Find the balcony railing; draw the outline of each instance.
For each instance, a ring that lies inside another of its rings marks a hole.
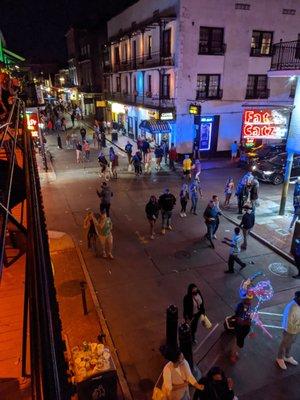
[[[122,103],[139,106],[146,106],[151,108],[160,109],[173,108],[175,107],[175,103],[173,98],[167,99],[157,96],[153,95],[152,97],[142,96],[133,94],[117,93],[106,93],[105,95],[107,100],[120,102]]]
[[[209,93],[205,92],[197,91],[196,96],[196,100],[217,100],[222,98],[223,94],[223,90],[219,88],[218,88],[216,92],[212,93],[213,92]]]
[[[226,51],[226,44],[224,43],[220,43],[218,44],[210,45],[206,45],[200,44],[198,54],[201,55],[224,55]]]
[[[269,97],[270,93],[270,89],[266,89],[268,88],[260,90],[256,89],[247,89],[245,98],[248,99],[265,99]]]
[[[163,55],[159,52],[155,52],[150,54],[146,54],[142,56],[126,60],[122,60],[119,62],[112,65],[104,65],[104,72],[116,72],[134,70],[151,68],[161,66],[174,66],[174,55],[170,54],[171,55]]]
[[[300,70],[300,41],[296,40],[296,41],[285,42],[281,42],[273,45],[272,57],[271,66],[271,70]]]

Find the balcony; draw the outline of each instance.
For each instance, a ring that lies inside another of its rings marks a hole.
[[[118,72],[134,70],[152,68],[163,66],[174,66],[174,55],[171,54],[167,56],[163,55],[159,52],[155,52],[150,55],[146,55],[126,60],[123,60],[110,66],[106,65],[104,67],[104,72],[112,72],[116,73]]]
[[[225,54],[226,50],[226,44],[224,43],[219,43],[212,46],[204,45],[200,44],[198,54],[201,55],[212,55],[221,56]]]
[[[269,97],[270,93],[270,89],[266,88],[264,89],[259,90],[257,89],[247,89],[245,99],[266,99]]]
[[[117,93],[105,93],[106,100],[119,102],[125,104],[139,106],[144,106],[149,108],[158,109],[166,109],[175,108],[175,103],[174,99],[165,99],[161,97],[153,95],[152,97],[142,96],[133,94]]]
[[[216,91],[212,92],[204,92],[197,90],[196,96],[196,100],[217,100],[222,99],[223,94],[223,90],[219,88]]]
[[[285,42],[281,42],[273,45],[271,66],[270,70],[273,71],[289,71],[287,70],[293,71],[297,70],[300,71],[300,40]]]

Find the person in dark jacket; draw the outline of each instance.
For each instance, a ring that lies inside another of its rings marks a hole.
[[[100,204],[100,213],[106,212],[107,217],[109,217],[111,202],[111,198],[113,195],[113,194],[110,188],[107,184],[106,182],[103,182],[101,186],[101,191],[100,193],[97,189],[97,194],[100,199],[101,199]]]
[[[162,148],[159,144],[156,148],[154,154],[155,152],[156,164],[156,169],[159,171],[161,168],[161,164],[164,153]]]
[[[128,159],[128,164],[132,163],[131,162],[132,154],[132,148],[133,148],[132,144],[128,141],[125,147],[125,151],[127,155]]]
[[[212,240],[213,236],[214,228],[215,230],[216,218],[215,220],[216,214],[214,208],[214,202],[211,200],[208,204],[203,214],[204,219],[207,227],[207,232],[205,236],[208,240],[209,241],[212,248],[214,249],[214,245]]]
[[[82,141],[83,143],[86,137],[86,129],[85,128],[81,128],[80,131],[80,132],[82,139]]]
[[[195,335],[197,330],[198,322],[201,316],[205,314],[205,310],[203,298],[199,289],[195,284],[190,284],[188,287],[187,293],[184,297],[183,302],[183,316],[185,320],[190,326],[193,343],[196,343]]]
[[[300,238],[296,238],[295,241],[294,258],[296,266],[296,267],[298,270],[298,274],[293,276],[293,278],[298,279],[300,279]]]
[[[253,227],[255,223],[255,215],[251,207],[247,205],[246,205],[242,208],[245,210],[245,214],[244,212],[240,225],[241,229],[242,227],[244,241],[243,242],[242,246],[241,244],[241,249],[246,250],[247,248],[247,237],[249,233],[249,232]]]
[[[170,192],[168,188],[167,188],[163,194],[159,197],[159,205],[161,209],[162,221],[162,229],[161,233],[164,235],[166,231],[166,229],[171,230],[172,230],[172,228],[170,224],[171,222],[172,211],[176,203],[176,199],[174,195]]]
[[[138,150],[132,158],[131,163],[133,164],[135,171],[136,176],[141,175],[142,173],[142,158],[140,150],[139,152]]]
[[[150,225],[150,238],[153,240],[155,237],[154,227],[159,214],[159,209],[160,209],[156,196],[152,195],[149,200],[149,201],[146,205],[145,209],[146,215]]]
[[[150,145],[148,141],[146,140],[148,139],[144,139],[142,142],[142,146],[141,148],[143,156],[143,162],[145,163],[146,158],[146,154],[149,153],[150,149]]]
[[[192,400],[234,400],[233,382],[231,378],[226,378],[223,370],[216,366],[211,368],[205,377],[200,379],[198,383],[201,385],[204,385],[204,389],[200,391],[201,390],[196,390]]]

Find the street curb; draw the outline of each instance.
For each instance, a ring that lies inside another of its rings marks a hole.
[[[295,262],[293,257],[276,246],[272,244],[267,240],[253,231],[250,231],[249,234],[251,236],[261,243],[262,244],[269,248],[273,251],[292,264],[295,265]],[[223,216],[229,221],[235,225],[238,226],[240,225],[235,219],[223,213]]]
[[[78,257],[79,257],[80,263],[86,279],[94,305],[100,321],[100,325],[102,329],[113,357],[116,366],[118,378],[120,384],[121,390],[125,400],[133,400],[133,398],[130,390],[120,361],[109,329],[98,298],[96,293],[89,273],[80,248],[73,239]]]

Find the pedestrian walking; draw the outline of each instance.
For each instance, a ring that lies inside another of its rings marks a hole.
[[[247,248],[247,238],[251,229],[254,227],[255,221],[255,215],[253,211],[250,206],[246,205],[244,207],[245,212],[243,215],[241,222],[239,226],[242,228],[244,240],[241,246],[241,249],[246,250]]]
[[[66,134],[66,146],[68,150],[71,146],[71,135],[69,131],[67,131]]]
[[[100,171],[99,175],[101,179],[103,176],[106,181],[110,180],[109,179],[108,162],[103,152],[101,150],[98,156],[98,160],[100,167]]]
[[[76,160],[77,164],[82,162],[83,161],[82,156],[82,146],[80,142],[78,141],[76,144]]]
[[[86,140],[84,140],[83,145],[84,160],[88,162],[90,161],[90,146],[88,141]]]
[[[159,209],[160,209],[156,196],[152,195],[147,203],[145,208],[146,216],[149,222],[150,228],[150,238],[153,240],[155,238],[155,234],[154,227],[159,215]]]
[[[138,151],[140,151],[142,155],[143,140],[140,135],[139,135],[137,139],[137,147]]]
[[[213,366],[209,371],[205,377],[201,378],[198,382],[199,384],[204,386],[203,390],[196,390],[192,400],[233,400],[238,398],[234,396],[233,386],[234,386],[232,378],[227,378],[223,370],[217,366]]]
[[[100,199],[100,212],[106,212],[106,215],[109,217],[110,214],[111,200],[113,193],[110,188],[107,184],[106,182],[103,182],[101,186],[101,191],[96,190],[97,194]]]
[[[191,206],[190,213],[192,213],[195,215],[197,215],[197,205],[199,197],[200,194],[201,199],[203,196],[202,191],[199,179],[195,179],[190,185],[189,190],[190,190]]]
[[[254,213],[256,208],[259,204],[258,198],[259,196],[258,192],[259,188],[259,184],[258,180],[254,178],[251,183],[250,190],[250,198],[251,206]]]
[[[162,220],[162,228],[161,232],[164,236],[166,229],[171,230],[173,229],[171,225],[171,223],[172,211],[176,203],[176,199],[174,195],[170,192],[168,188],[166,188],[164,192],[159,198],[159,205],[161,210]]]
[[[67,128],[66,119],[63,117],[61,120],[61,130],[64,132],[66,132]]]
[[[150,148],[149,151],[149,152],[145,154],[145,173],[147,173],[151,174],[152,155],[151,150]]]
[[[166,140],[164,140],[163,142],[162,140],[161,147],[163,151],[163,154],[165,165],[168,165],[168,160],[169,148],[168,144]]]
[[[177,349],[169,353],[167,357],[169,361],[164,367],[163,372],[163,382],[162,391],[164,394],[166,399],[171,400],[190,400],[189,388],[189,384],[195,387],[196,389],[201,390],[203,389],[203,385],[198,384],[195,378],[192,373],[189,365],[182,354],[181,350]]]
[[[189,156],[190,155],[185,155],[185,157],[183,161],[183,177],[190,180],[191,178],[192,161]]]
[[[131,161],[134,167],[135,172],[136,176],[138,176],[142,174],[142,156],[140,151],[137,151],[133,157],[132,156],[132,161]]]
[[[84,229],[87,229],[87,243],[89,250],[92,246],[92,241],[93,243],[96,239],[98,234],[97,233],[94,221],[94,215],[93,211],[89,210],[85,218],[84,217],[84,221],[83,225]]]
[[[86,129],[85,128],[81,128],[80,131],[80,133],[82,140],[83,143],[86,137]]]
[[[117,179],[117,172],[118,160],[118,156],[115,152],[113,147],[110,147],[109,154],[109,165],[111,177]]]
[[[103,126],[101,126],[100,129],[101,145],[104,149],[106,146],[106,139],[105,130]]]
[[[299,220],[300,220],[300,177],[298,177],[297,182],[295,185],[293,199],[294,212],[293,215],[289,228],[289,231],[292,232],[294,226],[296,221]]]
[[[75,114],[76,116],[75,111],[74,109],[72,113],[71,114],[71,118],[72,126],[74,129],[75,119]]]
[[[62,144],[61,137],[59,131],[57,131],[57,144],[59,149],[62,149]]]
[[[107,258],[114,259],[112,252],[113,248],[113,238],[112,231],[113,227],[111,219],[109,217],[105,211],[102,211],[99,218],[96,223],[98,234],[99,240],[101,244],[102,248],[102,254],[103,258]]]
[[[146,162],[145,158],[146,160],[146,155],[149,153],[150,149],[150,145],[146,138],[143,141],[142,139],[141,148],[142,153],[143,157],[143,161],[144,163]]]
[[[186,322],[190,327],[193,344],[197,343],[195,336],[197,331],[198,323],[200,318],[205,315],[205,310],[203,297],[199,289],[196,284],[191,283],[187,289],[187,293],[184,297],[183,302],[183,316]]]
[[[132,145],[128,140],[127,143],[125,147],[125,151],[127,155],[128,161],[128,165],[132,164],[131,163],[132,154],[132,150],[133,146]]]
[[[207,229],[207,232],[205,236],[208,241],[209,241],[211,248],[215,249],[214,248],[214,245],[212,240],[213,238],[213,234],[215,226],[215,213],[213,209],[214,205],[213,201],[211,200],[210,200],[203,214],[203,215]]]
[[[287,304],[284,310],[282,322],[283,334],[282,340],[279,348],[278,355],[276,361],[278,365],[281,369],[286,370],[287,368],[286,363],[296,366],[298,363],[291,354],[291,349],[293,344],[296,340],[300,332],[300,291],[296,291],[294,298],[291,302]]]
[[[234,190],[234,181],[232,177],[228,177],[227,181],[226,182],[224,191],[225,197],[224,206],[225,208],[229,208],[230,202],[231,197]]]
[[[225,239],[224,241],[225,243],[229,244],[230,248],[230,250],[228,262],[228,270],[223,271],[226,273],[234,273],[234,263],[236,262],[241,266],[240,270],[244,269],[246,267],[246,263],[243,262],[238,256],[241,251],[241,245],[243,241],[243,238],[240,232],[240,229],[241,228],[237,227],[234,229],[234,233],[230,242],[228,243]]]
[[[201,163],[202,162],[198,159],[196,159],[195,162],[194,166],[192,168],[194,179],[200,179],[200,175],[202,170]]]
[[[215,224],[213,232],[213,238],[216,239],[217,239],[217,235],[216,234],[220,223],[219,216],[223,214],[222,213],[220,209],[219,203],[219,199],[217,195],[213,195],[212,198],[213,204],[214,204],[213,208],[213,212],[215,213],[214,219],[215,217]]]
[[[160,145],[157,145],[155,149],[155,152],[154,152],[156,160],[156,170],[159,171],[161,170],[161,164],[163,156],[163,150]]]
[[[185,182],[182,186],[180,193],[180,199],[181,207],[180,216],[182,217],[186,217],[186,209],[189,198],[189,190],[187,182],[186,184]]]
[[[294,258],[296,266],[296,267],[298,271],[297,275],[294,275],[293,278],[298,279],[300,279],[300,238],[295,238]]]
[[[171,147],[169,151],[169,166],[172,171],[174,171],[176,170],[175,165],[176,160],[177,162],[177,151],[175,146],[174,143],[171,143]]]
[[[234,141],[231,145],[231,161],[235,161],[237,159],[238,153],[238,146],[237,141]]]
[[[99,137],[100,131],[99,124],[97,120],[95,120],[93,128],[93,140],[94,148],[96,148],[96,145],[98,149],[100,149],[101,141]]]
[[[237,186],[236,190],[236,194],[238,201],[238,213],[242,215],[242,210],[244,205],[248,200],[249,195],[252,182],[254,178],[251,172],[248,172],[241,178]]]
[[[237,362],[239,355],[239,350],[243,348],[245,339],[249,333],[251,328],[251,316],[252,312],[251,305],[251,300],[253,296],[247,293],[240,303],[239,302],[237,306],[235,312],[235,327],[234,329],[235,333],[235,337],[232,346],[230,356],[230,361],[233,363]]]

